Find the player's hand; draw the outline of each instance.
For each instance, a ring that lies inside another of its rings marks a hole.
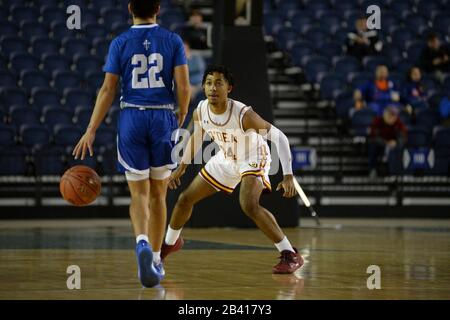
[[[95,139],[95,131],[87,130],[81,138],[75,147],[72,153],[75,159],[79,158],[81,153],[81,160],[84,160],[86,155],[86,151],[89,150],[89,153],[92,158],[93,154],[93,143]]]
[[[277,187],[276,191],[278,191],[282,189],[284,190],[283,197],[288,198],[295,196],[296,192],[293,180],[294,179],[293,175],[285,175],[282,182],[279,183]]]
[[[185,167],[180,166],[175,171],[174,170],[169,178],[169,180],[168,185],[171,190],[174,190],[178,188],[181,184],[180,178],[184,175],[186,169],[185,168]]]
[[[186,113],[181,113],[178,109],[175,113],[175,114],[177,118],[179,128],[181,128],[184,122],[187,115]]]

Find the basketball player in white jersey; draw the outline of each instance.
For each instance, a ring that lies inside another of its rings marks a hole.
[[[277,190],[284,189],[283,197],[293,197],[296,193],[293,181],[290,146],[287,137],[278,129],[263,119],[249,107],[240,102],[227,98],[233,87],[233,76],[225,66],[210,66],[205,72],[202,83],[207,99],[200,102],[193,114],[195,123],[194,132],[189,140],[179,167],[174,171],[169,179],[169,188],[174,189],[180,185],[180,178],[185,172],[186,168],[202,145],[205,131],[221,148],[207,163],[187,189],[182,192],[175,206],[161,252],[162,260],[171,252],[179,250],[183,245],[183,240],[180,236],[182,228],[191,216],[194,204],[220,191],[230,194],[240,182],[241,183],[239,199],[242,210],[253,220],[258,227],[274,244],[281,254],[279,263],[273,267],[273,273],[280,274],[292,273],[303,265],[303,258],[291,244],[278,225],[273,215],[258,203],[263,191],[271,191],[268,172],[270,168],[270,150],[265,139],[269,139],[277,146],[284,177]]]

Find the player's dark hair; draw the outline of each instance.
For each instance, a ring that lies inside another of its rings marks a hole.
[[[433,32],[430,32],[427,36],[427,42],[430,42],[431,41],[439,38],[437,34]]]
[[[207,76],[213,74],[214,72],[221,73],[224,77],[228,83],[229,85],[234,86],[234,79],[233,75],[230,70],[230,69],[225,66],[221,65],[209,65],[205,71],[203,77],[202,81],[202,85],[204,85],[206,81]]]
[[[135,17],[144,19],[147,18],[151,18],[157,14],[159,6],[160,6],[160,0],[131,0],[129,1],[130,5],[130,8],[132,13]]]

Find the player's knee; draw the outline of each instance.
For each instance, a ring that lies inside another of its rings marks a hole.
[[[253,200],[245,199],[240,198],[240,205],[245,214],[251,218],[256,217],[259,211],[259,203]]]
[[[143,205],[147,205],[149,202],[149,197],[147,193],[143,192],[132,192],[131,195],[131,202],[135,204]]]
[[[179,197],[177,203],[178,205],[185,206],[190,206],[194,204],[192,197],[187,193],[186,192],[182,192]]]

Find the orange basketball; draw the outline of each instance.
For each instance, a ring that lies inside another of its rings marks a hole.
[[[77,165],[67,170],[62,177],[60,181],[60,192],[63,198],[74,206],[84,206],[93,202],[98,196],[101,190],[101,180],[97,173],[89,167],[82,165]]]

